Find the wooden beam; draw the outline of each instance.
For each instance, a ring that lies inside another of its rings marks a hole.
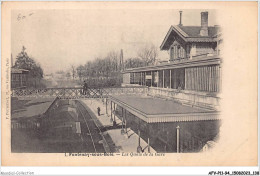
[[[116,121],[115,118],[115,102],[114,104],[114,111],[113,109],[114,115],[114,121]]]
[[[157,89],[159,86],[159,71],[157,69]]]
[[[163,86],[162,86],[164,89],[164,69],[163,72]]]
[[[146,72],[144,72],[144,84],[146,87]]]
[[[169,75],[170,81],[170,90],[172,88],[172,84],[171,75],[172,73],[170,68],[170,77]]]
[[[153,83],[152,79],[153,81],[152,76],[152,70],[151,73],[151,88],[152,86],[152,81]]]
[[[110,102],[111,104],[111,119],[110,117],[111,123],[113,121],[112,114],[112,101]]]
[[[209,66],[209,91],[212,92],[212,68],[213,67]]]
[[[143,84],[143,73],[141,71],[141,87]]]

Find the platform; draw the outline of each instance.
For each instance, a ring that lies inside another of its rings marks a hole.
[[[111,137],[112,140],[115,145],[116,151],[114,152],[136,152],[136,149],[138,145],[138,136],[134,131],[129,128],[127,128],[128,133],[130,137],[126,137],[126,134],[124,135],[121,134],[121,129],[111,129],[104,132],[104,135],[107,134]],[[96,117],[102,126],[104,126],[108,127],[113,125],[114,124],[110,121],[110,117],[108,117],[105,113],[105,104],[100,101],[102,100],[98,99],[88,99],[90,100],[81,99],[81,100],[90,110]],[[143,149],[144,148],[148,145],[147,144],[141,137],[140,144],[141,145]],[[121,125],[122,121],[115,115],[116,123]],[[102,115],[98,116],[97,111],[97,107],[101,107],[101,114]],[[150,146],[150,151],[153,153],[157,152],[151,147]],[[144,152],[148,152],[148,151],[147,147],[144,151]]]

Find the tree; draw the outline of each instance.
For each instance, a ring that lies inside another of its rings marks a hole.
[[[63,70],[60,70],[56,71],[56,74],[64,74],[64,71]]]
[[[83,73],[85,69],[83,65],[81,65],[77,67],[77,74],[80,79],[81,81],[84,74]]]
[[[121,55],[119,55],[119,52],[113,51],[109,52],[106,57],[97,57],[92,61],[88,61],[84,66],[80,65],[80,66],[76,68],[78,76],[79,76],[81,80],[83,77],[88,81],[91,86],[103,86],[120,85],[120,83],[122,75],[120,74],[119,73],[123,67],[123,54],[121,49]],[[121,65],[120,67],[119,57],[122,57]]]
[[[66,75],[67,79],[70,79],[71,75],[70,72],[67,72]]]
[[[35,61],[29,57],[25,51],[26,48],[23,45],[21,53],[20,52],[16,58],[15,64],[14,67],[15,68],[30,70],[36,65]]]
[[[117,72],[118,70],[118,53],[115,52],[115,51],[111,51],[113,52],[108,53],[107,58],[109,58],[110,62],[111,60],[112,71]]]
[[[139,58],[128,58],[130,59],[126,60],[125,65],[125,67],[126,69],[131,68],[135,68],[144,66],[144,62]]]
[[[155,62],[158,56],[158,50],[155,46],[154,44],[146,44],[144,47],[139,50],[137,54],[139,58],[141,58],[143,61],[145,65],[146,66],[150,65],[154,65]]]
[[[71,65],[72,77],[74,81],[76,74],[76,70],[75,65]]]
[[[38,86],[40,86],[40,81],[43,77],[43,71],[40,65],[41,64],[36,63],[34,59],[29,57],[27,53],[28,52],[25,52],[26,49],[23,45],[22,50],[17,56],[16,59],[14,66],[14,68],[23,69],[25,69],[29,71],[28,75],[29,79],[27,80],[31,81],[29,82],[34,81],[34,86],[37,87],[37,81],[39,82]]]

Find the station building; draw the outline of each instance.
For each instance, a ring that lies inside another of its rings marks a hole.
[[[22,88],[27,86],[28,79],[28,75],[29,71],[24,69],[11,68],[11,86],[12,90],[14,88]]]
[[[138,94],[130,96],[111,96],[109,100],[111,101],[111,112],[114,111],[122,118],[123,126],[127,126],[139,133],[141,137],[153,147],[157,152],[197,152],[202,150],[203,146],[209,142],[216,141],[219,133],[219,127],[221,122],[219,117],[220,103],[219,93],[221,92],[221,51],[222,45],[221,30],[219,26],[208,26],[208,12],[201,12],[201,26],[184,26],[182,23],[182,13],[180,10],[180,24],[171,26],[160,47],[161,50],[167,50],[169,54],[169,60],[165,63],[150,66],[128,69],[123,72],[123,86],[144,86],[148,88],[145,94]]]
[[[219,104],[217,95],[220,91],[221,85],[221,51],[222,43],[220,27],[218,26],[208,27],[208,12],[201,12],[201,26],[183,26],[180,19],[180,24],[175,26],[171,26],[160,47],[161,50],[167,50],[169,54],[169,61],[158,65],[145,67],[135,68],[126,70],[123,74],[123,86],[132,85],[142,85],[147,86],[152,90],[152,94],[158,95],[165,94],[169,97],[186,100],[189,102],[194,101],[191,103],[198,105],[207,105],[213,108],[217,108]]]

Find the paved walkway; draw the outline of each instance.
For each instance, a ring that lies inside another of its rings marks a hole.
[[[111,129],[106,131],[105,133],[109,134],[116,146],[119,150],[119,152],[135,152],[137,151],[138,141],[138,135],[135,133],[129,128],[127,128],[129,138],[126,134],[122,135],[121,133],[121,129]],[[96,116],[99,120],[102,125],[108,127],[113,125],[111,121],[110,120],[110,115],[106,115],[106,109],[105,102],[103,103],[101,99],[89,99],[87,100],[85,99],[80,100],[87,105]],[[145,148],[144,152],[148,152],[147,143],[142,139],[141,138],[140,143],[140,144],[143,150]],[[101,107],[101,116],[98,116],[97,111],[97,107]],[[117,125],[122,123],[120,119],[116,116],[116,121]],[[154,153],[156,152],[151,146],[150,148],[150,152]],[[110,114],[109,105],[108,107],[108,114]]]

